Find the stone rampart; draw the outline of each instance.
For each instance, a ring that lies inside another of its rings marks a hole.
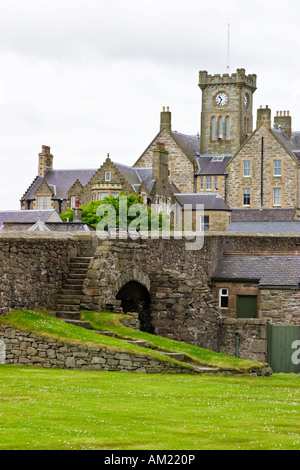
[[[5,361],[4,354],[0,363],[47,368],[103,371],[115,371],[156,374],[157,373],[165,373],[196,374],[201,372],[191,368],[166,360],[160,360],[150,356],[145,353],[138,354],[133,352],[125,352],[106,347],[101,348],[100,346],[59,340],[12,328],[10,325],[1,325],[0,330],[0,339],[5,345]]]
[[[69,262],[72,257],[92,255],[92,240],[90,236],[51,233],[47,232],[32,232],[29,236],[28,232],[6,232],[0,234],[0,314],[4,314],[13,309],[51,308],[55,307],[56,299],[69,272]]]

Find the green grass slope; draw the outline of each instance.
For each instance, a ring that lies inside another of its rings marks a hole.
[[[174,352],[184,354],[188,361],[193,362],[194,364],[226,370],[230,369],[238,373],[247,373],[252,370],[260,369],[262,365],[254,361],[244,360],[229,356],[217,353],[184,343],[153,335],[123,326],[121,322],[126,316],[116,314],[82,311],[82,320],[90,321],[92,329],[91,330],[77,327],[62,320],[45,313],[33,311],[12,311],[8,315],[0,317],[0,324],[10,325],[15,328],[32,332],[36,334],[43,335],[61,340],[90,344],[130,353],[150,355],[162,361],[179,362],[162,354],[162,351],[169,352]],[[147,341],[149,348],[143,348],[126,342],[126,340],[140,340]],[[111,337],[97,334],[93,330],[104,331],[108,330],[114,332],[117,337]]]

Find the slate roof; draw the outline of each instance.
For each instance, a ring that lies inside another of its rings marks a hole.
[[[252,254],[248,255],[238,254],[231,254],[229,255],[223,255],[217,266],[215,271],[212,276],[215,281],[220,280],[239,280],[258,281],[260,286],[295,286],[299,288],[300,276],[300,255],[291,255],[287,254],[281,255],[268,255]]]
[[[200,136],[198,135],[188,135],[180,133],[175,131],[171,131],[171,134],[173,138],[177,144],[185,154],[190,161],[194,164],[195,162],[195,156],[200,150]]]
[[[247,233],[273,233],[279,234],[285,233],[289,234],[296,233],[300,233],[300,221],[289,221],[287,222],[234,222],[230,224],[227,228],[226,232]]]
[[[174,196],[178,202],[182,205],[187,204],[191,204],[195,210],[197,204],[204,204],[204,210],[221,211],[230,211],[230,209],[222,198],[218,193],[214,194],[208,193],[197,193],[187,194],[175,193]]]
[[[4,223],[4,225],[0,226],[0,231],[51,231],[66,232],[89,231],[95,231],[94,227],[88,224],[79,222],[72,222],[68,223],[64,222],[46,223],[39,221],[33,225],[30,223]]]
[[[198,170],[195,175],[224,175],[226,172],[226,166],[230,159],[232,158],[233,154],[219,155],[210,155],[198,154],[196,158],[198,166]],[[223,161],[213,161],[217,157],[223,157]]]
[[[300,162],[300,132],[293,132],[290,140],[287,135],[282,131],[280,130],[272,129],[272,131],[275,135],[283,144],[287,149],[295,155],[299,162]]]
[[[261,210],[257,209],[233,209],[231,216],[231,222],[266,222],[277,221],[275,222],[291,221],[295,213],[295,209],[265,209]]]
[[[56,219],[59,223],[61,219],[55,209],[51,210],[26,210],[4,211],[0,211],[0,227],[5,223],[36,223],[39,219],[43,222],[47,222],[51,218],[53,219],[57,213]]]
[[[44,180],[53,189],[54,193],[54,198],[59,199],[68,199],[68,192],[75,182],[78,179],[83,186],[87,184],[95,173],[96,173],[97,169],[83,169],[67,170],[61,169],[63,170],[47,170],[44,177],[38,177],[33,185],[29,190],[24,196],[24,199],[29,200],[35,199],[35,193]]]

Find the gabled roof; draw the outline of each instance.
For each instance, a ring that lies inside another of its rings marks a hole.
[[[183,152],[191,162],[191,163],[195,164],[195,156],[198,151],[199,153],[200,147],[200,136],[198,135],[188,135],[180,133],[175,131],[171,131],[170,135],[172,136],[174,140],[181,149]]]
[[[98,169],[83,169],[67,170],[63,169],[61,170],[49,170],[45,173],[44,177],[38,177],[35,182],[29,190],[22,198],[26,200],[31,200],[35,199],[35,194],[38,189],[44,180],[53,190],[55,199],[68,199],[68,192],[75,182],[77,178],[84,187],[90,180],[97,170]]]
[[[4,211],[0,211],[0,227],[5,223],[35,223],[39,220],[45,223],[51,221],[60,223],[62,221],[57,211],[53,209],[54,210],[26,210]]]
[[[299,288],[300,274],[300,256],[295,254],[277,254],[272,255],[258,254],[244,254],[236,253],[234,254],[224,254],[218,264],[212,276],[213,281],[244,280],[257,281],[260,286],[282,286]]]
[[[298,158],[294,153],[294,152],[291,147],[293,145],[297,145],[295,140],[294,144],[283,132],[282,132],[275,129],[271,129],[265,125],[266,124],[262,122],[250,135],[243,144],[238,150],[226,164],[227,167],[231,162],[241,151],[258,131],[260,128],[264,127],[277,141],[286,151],[292,158],[295,162],[299,163],[299,159]]]
[[[218,193],[214,194],[208,193],[194,193],[190,194],[176,193],[174,195],[175,199],[179,202],[180,205],[192,205],[192,210],[196,210],[197,205],[204,205],[204,210],[219,211],[230,211],[230,209],[222,198]]]
[[[200,149],[200,135],[189,135],[180,133],[176,131],[169,131],[164,129],[158,133],[135,163],[133,166],[138,166],[138,163],[141,158],[148,150],[157,139],[161,136],[163,132],[167,132],[172,138],[177,145],[182,151],[192,164],[196,166],[196,154]]]

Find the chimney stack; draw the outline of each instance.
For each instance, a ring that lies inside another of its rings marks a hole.
[[[262,108],[262,105],[257,111],[257,129],[263,122],[266,127],[271,128],[271,109],[270,109],[267,104],[265,108]]]
[[[292,119],[289,111],[277,111],[275,116],[274,119],[274,125],[275,129],[280,130],[285,133],[288,138],[291,139],[292,135]]]
[[[48,146],[43,145],[42,148],[42,152],[37,156],[39,156],[38,175],[43,177],[48,169],[52,170],[53,168],[53,155],[51,155],[50,151],[50,147]]]
[[[164,128],[165,129],[170,132],[171,132],[171,112],[169,111],[169,107],[163,107],[163,109],[161,113],[160,124],[160,130],[161,132]]]
[[[153,157],[152,172],[153,170],[152,178],[156,181],[161,182],[163,186],[167,185],[168,181],[168,154],[169,154],[165,147],[164,143],[157,142],[156,146],[153,150]]]

